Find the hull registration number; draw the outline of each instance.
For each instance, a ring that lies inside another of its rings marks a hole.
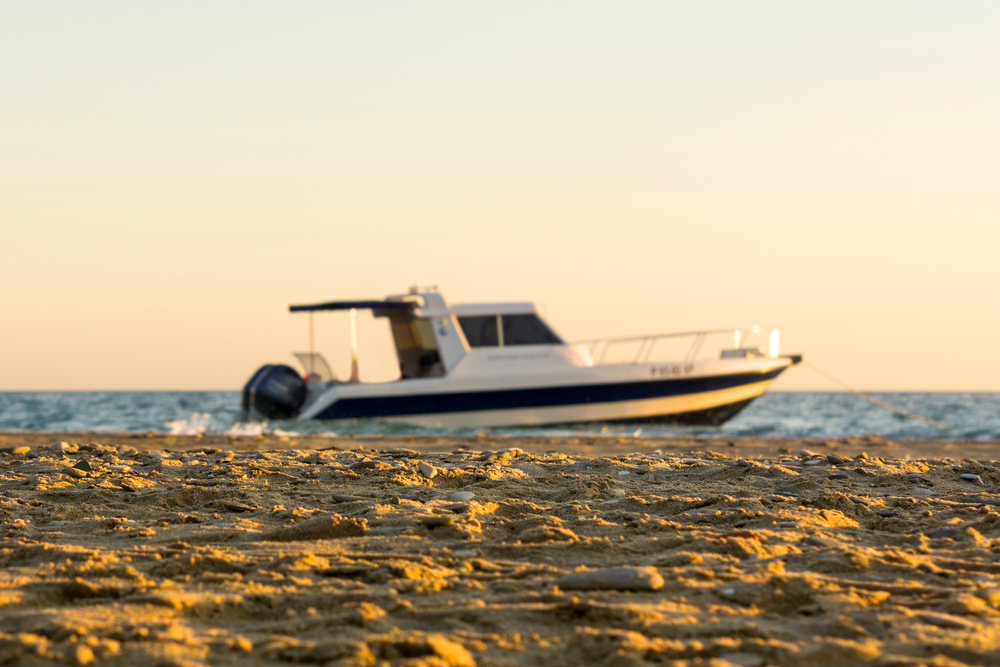
[[[651,368],[651,377],[669,377],[690,374],[694,371],[694,364],[667,364],[665,365],[655,366]]]

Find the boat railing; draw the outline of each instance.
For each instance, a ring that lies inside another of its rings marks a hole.
[[[603,364],[609,351],[613,348],[625,345],[639,343],[637,350],[632,363],[647,363],[651,357],[656,344],[659,340],[692,337],[692,342],[684,357],[683,362],[693,362],[697,357],[707,337],[716,334],[733,334],[736,330],[732,328],[679,332],[623,337],[612,337],[589,339],[577,341],[573,344],[587,345],[592,358],[597,359],[596,364]]]

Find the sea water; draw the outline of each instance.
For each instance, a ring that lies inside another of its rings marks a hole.
[[[159,391],[155,392],[0,392],[0,431],[33,431],[150,432],[180,434],[215,433],[254,435],[261,433],[408,435],[487,432],[494,433],[560,435],[587,434],[657,436],[681,434],[724,437],[737,436],[830,438],[877,433],[889,438],[1000,440],[1000,393],[876,393],[877,398],[922,416],[947,424],[951,428],[943,429],[889,411],[848,392],[767,392],[722,427],[683,427],[648,424],[590,424],[573,426],[452,430],[425,428],[371,420],[361,420],[336,423],[300,420],[261,422],[238,422],[240,392]]]

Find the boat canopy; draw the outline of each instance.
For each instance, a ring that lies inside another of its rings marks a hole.
[[[359,310],[402,309],[411,309],[418,305],[411,301],[389,300],[358,300],[356,301],[336,301],[317,304],[301,305],[291,305],[288,311],[293,312],[333,311],[358,309]]]
[[[306,312],[356,310],[374,310],[376,316],[388,316],[384,311],[400,312],[410,310],[415,316],[423,318],[480,315],[523,314],[538,314],[538,309],[533,302],[479,303],[447,305],[437,293],[422,293],[418,295],[409,295],[379,300],[334,301],[315,304],[291,305],[288,310],[293,313]]]

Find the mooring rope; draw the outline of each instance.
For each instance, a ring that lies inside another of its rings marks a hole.
[[[825,372],[809,362],[803,360],[802,364],[829,380],[847,390],[883,408],[909,418],[921,421],[942,429],[950,429],[950,426],[941,422],[922,416],[886,402],[865,392],[856,389],[844,382]]]

